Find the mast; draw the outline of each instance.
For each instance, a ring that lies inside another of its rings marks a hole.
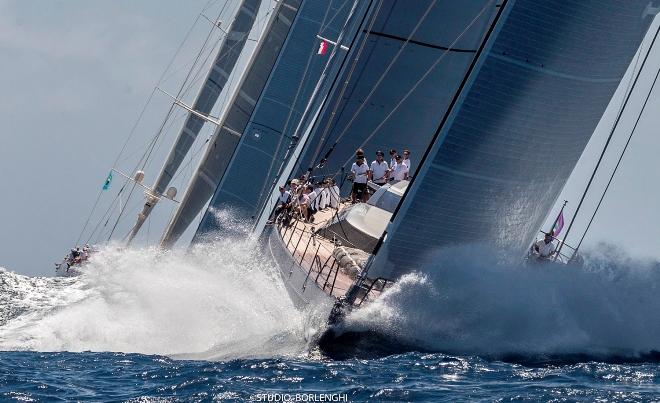
[[[167,159],[150,191],[145,192],[146,202],[128,236],[127,244],[130,244],[160,199],[158,195],[162,195],[171,181],[186,155],[192,146],[203,126],[207,122],[215,123],[209,115],[228,80],[236,64],[251,31],[261,4],[261,0],[243,0],[219,48],[213,63],[206,76],[192,106],[187,106],[175,98],[174,102],[188,110],[189,114],[172,147]]]
[[[236,88],[220,120],[220,124],[210,139],[204,155],[190,181],[180,204],[161,237],[161,247],[170,247],[183,233],[212,196],[228,165],[248,123],[249,119],[266,84],[267,80],[304,0],[282,0],[277,2],[255,51],[250,59]]]

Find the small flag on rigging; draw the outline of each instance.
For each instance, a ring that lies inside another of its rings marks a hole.
[[[554,237],[558,236],[562,229],[564,225],[564,223],[563,210],[561,210],[554,223],[552,228],[551,233]]]
[[[323,55],[326,53],[328,45],[327,41],[323,40],[322,40],[319,46],[319,48],[317,54],[319,55]]]
[[[112,176],[112,171],[110,171],[106,179],[102,188],[104,190],[108,190],[112,181],[113,175]]]

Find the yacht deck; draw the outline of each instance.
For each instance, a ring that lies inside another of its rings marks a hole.
[[[344,296],[354,279],[339,268],[338,264],[332,254],[336,246],[332,241],[314,233],[318,229],[333,218],[335,214],[351,204],[344,202],[336,209],[329,207],[314,214],[315,223],[306,223],[298,219],[292,219],[289,226],[278,225],[278,231],[288,251],[303,270],[307,271],[308,281],[314,281],[318,287],[328,294],[338,298]]]

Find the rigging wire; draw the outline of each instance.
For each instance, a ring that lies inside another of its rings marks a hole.
[[[579,249],[603,201],[610,186],[627,149],[644,112],[648,102],[660,75],[660,68],[656,74],[651,87],[648,93],[629,136],[615,166],[613,171],[594,211],[575,249],[575,253]]]
[[[652,41],[632,84],[623,102],[603,148],[588,182],[582,195],[567,229],[564,235],[564,240],[567,239],[571,229],[587,195],[606,152],[620,121],[621,117],[639,79],[660,31],[660,24],[654,36]],[[559,247],[555,256],[558,257],[565,242],[561,242]]]
[[[353,58],[352,63],[353,69],[358,60],[361,52],[360,50],[364,46],[360,45],[360,41],[366,42],[368,35],[367,33],[364,37],[358,38],[359,32],[359,27],[366,23],[368,24],[370,20],[376,18],[377,13],[373,13],[369,14],[367,10],[363,15],[362,20],[357,25],[357,30],[351,41],[351,49],[357,49],[357,57]],[[269,204],[275,201],[266,198],[263,202],[262,206],[264,207],[258,210],[262,212],[273,207]],[[360,0],[354,0],[353,7],[349,15],[349,20],[351,19],[354,11],[359,1]],[[341,61],[341,69],[343,69],[344,62],[350,64],[348,55]],[[311,101],[309,102],[305,108],[303,115],[303,119],[309,111]],[[285,161],[283,161],[276,176],[280,176],[282,171],[284,168]],[[272,193],[277,182],[276,180],[271,183],[271,186],[268,192]],[[297,126],[294,136],[297,134],[301,127],[302,119]],[[339,37],[342,37],[347,23],[348,25],[348,20],[340,33]],[[339,75],[338,74],[334,76],[332,87],[338,79]],[[380,4],[382,4],[382,0],[380,0],[378,8],[380,8]],[[367,9],[371,8],[371,1]]]
[[[365,106],[366,106],[373,95],[406,48],[412,38],[417,32],[434,6],[437,0],[433,0],[428,6],[421,17],[407,37],[403,44],[388,64],[385,69],[362,102],[360,104],[357,110],[336,138],[334,144],[326,154],[323,159],[326,160],[334,148],[341,140]],[[333,114],[326,127],[326,131],[324,135],[327,133],[335,115]],[[319,153],[314,155],[310,163],[314,163],[320,154],[320,146],[319,148]],[[341,101],[341,97],[336,100],[338,105]],[[369,32],[371,31],[371,26]]]
[[[222,60],[222,58],[227,56],[235,47],[239,45],[240,41],[237,42],[237,43],[230,47],[228,52],[221,56],[218,60]],[[272,12],[272,10],[268,10],[259,20],[263,21],[268,18]],[[242,38],[243,37],[249,36],[250,31],[242,34]],[[180,90],[176,97],[177,98],[181,97],[182,90]],[[167,116],[171,115],[170,114],[174,105],[173,103]],[[154,149],[151,149],[148,154],[147,159],[150,156]],[[190,76],[190,71],[184,82],[187,82]],[[134,184],[129,195],[130,196],[135,188],[135,184]],[[214,27],[209,34],[209,37],[212,32],[216,28]],[[162,131],[162,125],[159,131],[159,135]],[[200,71],[203,66],[204,65],[200,65]],[[198,57],[198,59],[201,55],[201,50]],[[118,222],[122,217],[118,217]],[[194,65],[196,66],[197,60]],[[208,36],[207,39],[208,42]]]
[[[140,169],[144,169],[150,158],[154,150],[154,148],[162,134],[165,126],[175,108],[175,103],[172,103],[167,114],[149,147],[132,172],[136,171],[140,166]],[[216,27],[214,26],[209,31],[200,51],[197,55],[191,69],[190,69],[177,93],[176,98],[180,98],[191,78],[191,76],[194,77],[193,71],[197,65]],[[123,215],[123,211],[119,214],[108,239],[109,241]],[[131,198],[136,187],[137,187],[137,183],[133,183],[127,196],[127,200]],[[196,22],[199,20],[200,16],[198,15]]]
[[[141,121],[156,92],[156,89],[174,62],[176,58],[181,51],[184,45],[190,36],[194,28],[197,24],[202,14],[200,13],[186,33],[183,40],[182,40],[158,81],[144,105],[121,148],[113,164],[114,167],[121,157],[134,134],[140,121]],[[78,244],[83,236],[86,229],[91,219],[103,193],[103,189],[101,189],[98,194],[95,202],[75,243]],[[209,0],[204,7],[208,7],[211,2],[216,0]]]

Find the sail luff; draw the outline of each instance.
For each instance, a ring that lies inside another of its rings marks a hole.
[[[250,84],[247,80],[256,61],[259,57],[267,41],[272,35],[272,30],[277,19],[286,23],[292,23],[283,14],[287,12],[297,13],[297,7],[293,7],[289,3],[298,4],[293,0],[283,0],[277,2],[271,14],[254,51],[251,56],[240,78],[239,82],[231,96],[219,120],[221,125],[217,127],[208,143],[206,150],[187,186],[186,191],[174,215],[169,222],[161,238],[160,245],[165,248],[170,247],[186,229],[188,224],[183,222],[183,217],[191,215],[196,216],[206,203],[206,199],[202,205],[197,205],[201,188],[213,188],[207,198],[210,198],[217,185],[211,176],[216,173],[207,172],[207,166],[219,158],[218,142],[224,139],[220,137],[224,134],[237,140],[243,134],[232,129],[227,120],[239,99],[245,99],[247,103],[256,102],[248,96],[243,87]],[[233,152],[233,150],[222,150],[226,152]]]
[[[210,113],[234,68],[243,49],[252,28],[261,4],[261,0],[243,0],[232,22],[219,47],[213,63],[209,69],[191,108],[202,114],[206,115]],[[195,140],[206,120],[189,112],[188,116],[178,135],[160,172],[152,188],[154,194],[163,194]],[[147,196],[147,200],[135,224],[128,235],[127,244],[131,244],[160,198]]]

